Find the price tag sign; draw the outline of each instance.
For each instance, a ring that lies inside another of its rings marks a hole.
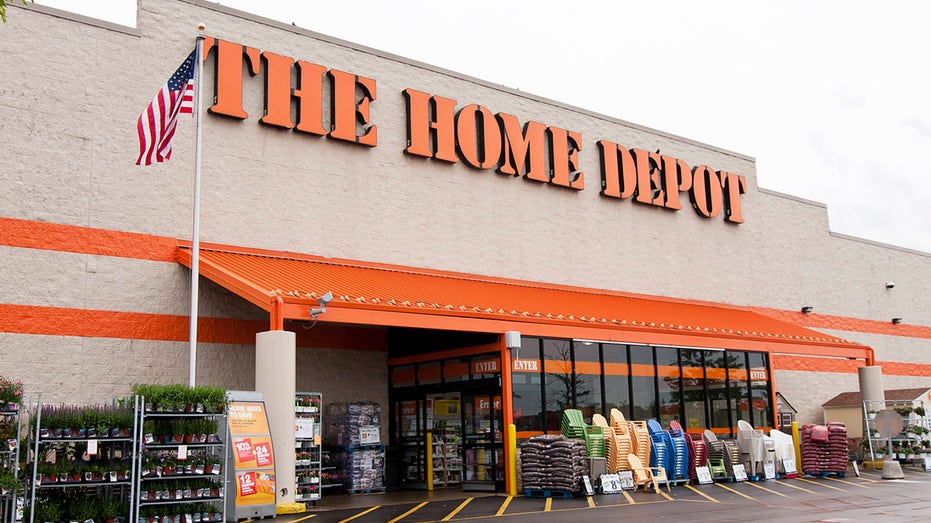
[[[931,457],[925,457],[924,459],[923,457],[924,469],[926,471],[931,471]]]
[[[736,482],[746,481],[748,478],[744,464],[740,463],[733,465],[733,470]]]
[[[786,458],[782,460],[784,470],[786,474],[796,474],[797,472],[796,466],[795,459],[790,458]]]
[[[380,443],[380,427],[369,427],[360,427],[359,431],[360,435],[360,444],[365,445],[376,444]]]
[[[636,486],[634,482],[633,475],[632,471],[626,470],[628,471],[619,471],[618,475],[620,479],[621,485],[622,490],[635,490]]]
[[[98,440],[92,439],[87,442],[87,454],[90,456],[94,456],[98,454]]]
[[[775,479],[776,475],[776,467],[775,462],[765,462],[763,466],[765,479],[770,480]]]
[[[600,476],[601,490],[603,494],[612,494],[620,492],[622,490],[621,481],[617,473],[613,474],[604,474]]]
[[[177,455],[177,459],[180,460],[186,460],[188,456],[188,449],[187,445],[180,445],[178,446]]]
[[[590,496],[594,494],[594,490],[592,486],[591,481],[588,475],[583,475],[582,477],[583,485],[586,495]]]
[[[713,480],[711,475],[710,470],[707,466],[701,466],[695,468],[698,479],[700,484],[712,484]]]

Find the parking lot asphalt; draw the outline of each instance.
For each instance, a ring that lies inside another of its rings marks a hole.
[[[283,523],[427,523],[449,521],[496,521],[541,523],[574,521],[597,522],[616,522],[619,518],[678,519],[683,521],[724,523],[760,519],[789,522],[842,521],[887,521],[906,522],[931,521],[931,472],[907,467],[904,479],[893,480],[883,479],[881,470],[861,470],[858,478],[851,470],[842,476],[803,476],[764,481],[726,482],[703,485],[681,485],[657,492],[640,490],[602,495],[568,497],[543,497],[495,495],[465,492],[448,489],[433,492],[402,491],[366,496],[343,496],[301,514],[281,515],[274,518]]]

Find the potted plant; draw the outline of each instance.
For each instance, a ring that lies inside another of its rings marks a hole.
[[[57,499],[50,498],[41,503],[37,503],[34,509],[34,519],[36,522],[49,523],[56,523],[62,520],[64,515],[62,507]]]
[[[0,375],[0,409],[8,411],[17,411],[22,401],[24,387],[21,381],[15,381],[9,378]]]
[[[925,415],[925,410],[922,406],[918,406],[913,409],[913,411],[916,415],[920,417],[924,417]]]

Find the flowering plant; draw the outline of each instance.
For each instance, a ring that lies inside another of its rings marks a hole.
[[[17,404],[22,402],[23,386],[22,382],[18,381],[14,381],[1,375],[0,376],[0,403],[15,403]]]

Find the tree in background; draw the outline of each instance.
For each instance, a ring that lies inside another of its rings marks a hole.
[[[6,24],[6,6],[7,0],[0,0],[0,20],[2,20],[2,23]],[[22,0],[23,5],[24,5],[28,4],[26,0]]]

